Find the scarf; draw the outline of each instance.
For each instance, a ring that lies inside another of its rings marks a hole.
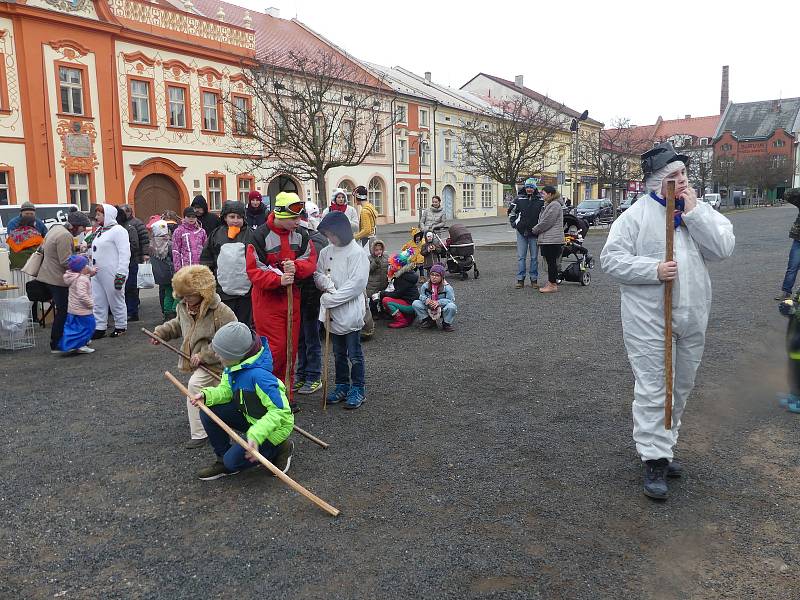
[[[330,211],[346,212],[348,206],[346,203],[341,205],[338,204],[334,202],[330,205]]]
[[[685,205],[685,201],[682,199],[676,199],[675,202],[674,221],[674,225],[676,229],[682,224],[682,214],[684,210]],[[650,192],[650,197],[666,208],[666,200],[661,198],[654,192]]]

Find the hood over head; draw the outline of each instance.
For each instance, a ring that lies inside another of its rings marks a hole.
[[[197,194],[192,201],[191,205],[192,207],[201,208],[208,214],[208,204],[206,200],[203,195]]]
[[[112,205],[108,204],[102,204],[104,216],[104,227],[109,227],[112,225],[118,224],[117,220],[118,212],[117,208]]]
[[[336,211],[331,211],[324,217],[317,228],[318,231],[324,234],[326,230],[331,233],[337,238],[339,247],[343,247],[349,244],[353,239],[353,234],[350,222],[344,213]]]
[[[340,194],[343,194],[345,198],[346,203],[347,201],[349,196],[347,190],[346,190],[342,188],[336,188],[332,191],[330,201],[331,199],[331,205],[335,203],[336,196]]]

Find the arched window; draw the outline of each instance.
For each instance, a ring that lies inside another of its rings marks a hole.
[[[370,181],[368,187],[368,199],[375,207],[378,214],[384,214],[383,205],[383,181],[378,177],[373,177]]]
[[[417,189],[417,207],[419,211],[424,210],[428,208],[429,192],[428,188],[423,186]]]
[[[355,185],[352,181],[348,179],[344,179],[339,183],[338,187],[345,190],[347,193],[348,204],[355,205],[354,199],[353,199],[352,195]]]
[[[398,192],[398,205],[399,211],[409,211],[409,188],[404,185],[399,187]]]

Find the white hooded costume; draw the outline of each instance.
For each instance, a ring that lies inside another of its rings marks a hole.
[[[114,289],[115,278],[120,276],[127,278],[131,253],[129,235],[127,230],[116,222],[117,209],[110,204],[103,204],[104,223],[93,239],[89,250],[93,266],[97,267],[97,273],[94,277],[92,288],[94,304],[94,314],[97,330],[107,330],[108,314],[110,308],[116,329],[127,329],[127,309],[125,301],[124,278],[121,289]]]
[[[358,231],[360,227],[360,220],[358,212],[356,208],[348,204],[343,212],[350,222],[351,228],[354,233]],[[340,194],[344,194],[346,201],[348,198],[348,193],[345,189],[337,188],[333,190],[331,197],[331,204],[334,204],[336,196]],[[322,219],[331,211],[330,206],[327,206],[322,212]]]
[[[673,458],[673,448],[677,441],[683,412],[704,350],[705,335],[711,302],[711,284],[705,261],[719,261],[733,254],[735,239],[730,221],[701,200],[696,207],[682,215],[683,224],[674,231],[674,259],[678,266],[678,275],[674,281],[672,322],[674,341],[673,425],[671,431],[664,428],[665,381],[664,362],[664,287],[658,277],[657,266],[665,260],[665,207],[651,196],[643,196],[613,223],[600,257],[602,269],[621,283],[621,315],[625,345],[635,379],[633,409],[633,438],[642,461]],[[673,162],[649,176],[646,183],[649,190],[659,195],[663,179],[675,170],[684,168],[683,162]]]

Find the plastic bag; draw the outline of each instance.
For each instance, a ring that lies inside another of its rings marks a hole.
[[[148,261],[139,265],[137,279],[137,289],[151,289],[155,287],[155,281],[152,266]]]
[[[31,311],[32,303],[26,296],[22,296],[11,299],[4,299],[0,300],[0,333],[11,334],[19,334],[24,331],[31,316]]]

